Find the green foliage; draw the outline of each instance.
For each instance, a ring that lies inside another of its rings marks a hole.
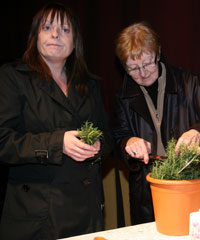
[[[152,168],[151,177],[159,179],[172,180],[188,180],[200,178],[200,170],[199,166],[200,162],[200,156],[197,152],[197,147],[199,146],[192,146],[189,147],[184,144],[181,144],[180,149],[178,156],[175,152],[176,139],[171,139],[168,143],[166,151],[167,159],[163,161],[155,161],[153,164]]]
[[[103,135],[102,131],[97,128],[93,127],[93,123],[86,121],[81,127],[81,128],[77,130],[78,132],[78,137],[84,142],[90,145],[93,145],[97,139],[100,139]]]

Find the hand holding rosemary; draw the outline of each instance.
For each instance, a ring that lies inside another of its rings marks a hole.
[[[81,128],[77,130],[78,132],[78,138],[80,138],[83,142],[87,144],[92,145],[99,139],[102,138],[103,134],[103,132],[96,127],[93,127],[93,123],[92,123],[88,121],[86,121],[81,127]]]
[[[179,154],[177,155],[175,151],[176,141],[175,139],[171,139],[168,143],[166,151],[167,159],[164,161],[155,161],[153,164],[151,173],[151,177],[159,179],[172,180],[188,180],[200,178],[200,156],[197,151],[197,150],[199,146],[195,145],[196,146],[186,146],[185,144],[181,144]]]

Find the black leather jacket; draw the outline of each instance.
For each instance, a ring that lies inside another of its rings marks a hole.
[[[120,147],[122,155],[122,158],[131,171],[130,182],[131,211],[133,211],[132,218],[133,224],[151,221],[153,220],[153,216],[149,186],[145,179],[146,174],[150,171],[150,165],[147,166],[140,162],[128,158],[124,148],[128,139],[133,136],[143,138],[151,143],[152,153],[156,154],[157,139],[156,132],[152,119],[142,92],[136,82],[132,80],[133,79],[126,74],[122,87],[116,96],[115,115],[115,121],[113,125],[113,133],[117,143]],[[200,75],[176,67],[170,66],[165,63],[166,71],[166,85],[164,101],[163,114],[161,129],[162,141],[165,148],[168,142],[173,136],[176,140],[185,132],[191,128],[200,130]]]

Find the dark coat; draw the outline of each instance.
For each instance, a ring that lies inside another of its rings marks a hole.
[[[39,80],[36,73],[23,64],[7,64],[0,69],[0,162],[9,165],[9,179],[1,223],[0,240],[9,240],[56,239],[103,230],[103,195],[100,162],[94,163],[96,159],[104,158],[110,153],[112,146],[112,140],[104,109],[102,102],[99,83],[93,79],[88,79],[89,96],[81,97],[75,90],[75,79],[73,80],[69,90],[69,97],[65,96],[53,80],[49,82]],[[65,131],[79,129],[85,120],[91,121],[97,127],[103,131],[104,137],[101,141],[101,152],[94,158],[80,163],[63,154],[63,137]]]
[[[146,174],[150,172],[150,164],[146,165],[141,162],[137,161],[132,158],[128,158],[125,150],[125,146],[128,139],[133,136],[142,138],[150,142],[152,147],[152,153],[156,155],[157,149],[156,150],[157,142],[156,131],[149,111],[143,94],[136,82],[132,80],[133,79],[126,74],[122,88],[116,96],[115,114],[116,113],[113,129],[114,136],[121,150],[123,160],[131,171],[129,183],[130,183],[130,191],[131,211],[132,223],[134,224],[152,221],[154,220],[151,196],[149,185],[145,178]],[[165,148],[167,143],[172,137],[177,139],[186,131],[192,128],[195,129],[200,130],[200,76],[189,71],[166,65],[166,87],[164,100],[163,117],[161,127],[162,142]]]

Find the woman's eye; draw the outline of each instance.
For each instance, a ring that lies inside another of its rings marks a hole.
[[[50,26],[47,26],[47,25],[42,28],[46,31],[48,31],[50,28]]]
[[[138,70],[138,68],[134,68],[130,70],[133,71],[133,72]]]
[[[138,70],[138,68],[130,68],[126,70],[128,70],[128,72],[134,72]]]
[[[69,33],[70,30],[68,28],[64,28],[61,30],[65,33]]]

